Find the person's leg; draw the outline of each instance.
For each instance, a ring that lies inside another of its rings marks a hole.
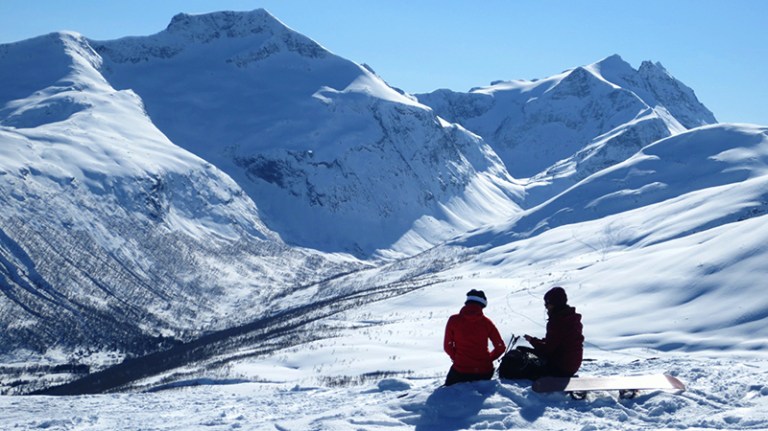
[[[462,383],[483,380],[490,380],[493,378],[494,370],[488,373],[476,374],[463,373],[456,371],[452,366],[447,376],[444,386],[450,386],[457,383]]]
[[[457,371],[452,367],[451,367],[447,375],[446,380],[444,386],[450,386],[454,384],[459,383],[463,381],[462,379],[463,373],[461,373]]]
[[[477,375],[477,379],[474,380],[490,380],[493,378],[495,370],[492,371],[488,373],[482,374]]]
[[[572,373],[564,372],[558,368],[553,366],[547,363],[543,369],[543,371],[544,375],[556,377],[572,377],[575,375]]]

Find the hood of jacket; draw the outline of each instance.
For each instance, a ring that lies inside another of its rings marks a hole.
[[[548,312],[548,316],[550,320],[558,319],[581,321],[581,314],[577,313],[575,307],[569,306],[565,306]]]
[[[484,317],[483,309],[480,305],[474,304],[467,304],[462,307],[459,314],[463,317],[471,319],[480,319]]]

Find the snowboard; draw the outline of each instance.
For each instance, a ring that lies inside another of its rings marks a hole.
[[[533,390],[540,393],[555,392],[565,392],[575,399],[584,399],[589,391],[618,391],[619,397],[623,399],[632,398],[641,390],[664,390],[685,391],[685,385],[677,378],[667,374],[655,374],[653,375],[623,376],[570,377],[542,377],[533,382]]]

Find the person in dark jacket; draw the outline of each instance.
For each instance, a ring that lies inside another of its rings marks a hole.
[[[487,300],[483,291],[473,289],[467,293],[465,304],[458,314],[452,315],[447,322],[444,340],[444,350],[453,362],[446,379],[445,385],[449,386],[456,383],[480,380],[489,380],[493,377],[494,371],[493,361],[505,353],[506,346],[498,330],[491,320],[483,314],[483,310],[487,305]],[[489,339],[493,346],[493,350],[489,351],[488,345]]]
[[[548,315],[545,338],[541,339],[526,334],[524,338],[532,345],[535,355],[542,359],[542,366],[539,372],[540,376],[550,376],[569,377],[575,375],[581,365],[583,357],[583,327],[580,314],[576,313],[575,308],[568,305],[568,300],[565,290],[561,287],[553,287],[544,296],[545,305]]]

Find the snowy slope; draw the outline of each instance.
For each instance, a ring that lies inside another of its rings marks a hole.
[[[406,295],[339,315],[333,323],[346,330],[328,339],[256,361],[235,362],[232,369],[240,378],[303,382],[297,387],[326,402],[306,400],[278,390],[276,396],[286,396],[283,406],[297,401],[307,414],[271,413],[275,425],[288,429],[704,429],[768,429],[768,419],[764,414],[768,389],[766,312],[768,305],[761,280],[768,269],[768,234],[765,211],[767,129],[748,126],[715,126],[697,130],[656,143],[623,165],[596,175],[550,203],[562,211],[571,194],[583,187],[582,202],[594,202],[611,195],[616,187],[596,179],[615,178],[616,171],[639,173],[648,180],[681,191],[676,195],[650,195],[643,206],[633,202],[614,215],[581,218],[517,236],[508,236],[494,247],[479,239],[477,249],[438,248],[412,262],[384,270],[380,277],[440,262],[433,273],[413,278],[424,286]],[[440,348],[446,318],[459,309],[464,293],[472,288],[483,288],[491,301],[487,313],[505,334],[542,334],[545,317],[541,296],[553,285],[565,285],[572,302],[584,316],[587,358],[582,374],[597,375],[671,372],[688,384],[688,391],[680,396],[649,392],[635,401],[621,402],[608,394],[599,394],[580,404],[557,395],[545,396],[532,393],[526,383],[495,382],[436,389],[450,364]],[[343,375],[360,384],[339,391],[324,383],[344,381]],[[339,398],[355,397],[345,410],[332,407]],[[499,232],[514,231],[516,226],[499,226]],[[393,381],[385,375],[399,376]]]
[[[712,113],[697,100],[692,90],[674,78],[658,63],[644,62],[637,71],[615,54],[595,64],[574,68],[544,79],[529,81],[498,81],[487,87],[473,89],[468,93],[440,90],[427,94],[417,95],[419,101],[428,105],[444,118],[460,124],[479,135],[494,148],[515,178],[531,178],[531,187],[546,185],[545,190],[532,191],[525,206],[531,206],[550,196],[552,190],[565,188],[589,175],[624,159],[652,142],[688,129],[717,122]]]
[[[433,429],[637,429],[767,429],[768,419],[760,413],[766,405],[766,311],[768,307],[761,282],[766,272],[768,234],[765,211],[767,137],[765,127],[725,125],[701,128],[653,144],[624,164],[597,174],[527,216],[540,222],[550,205],[564,214],[571,195],[583,188],[580,202],[597,202],[616,195],[616,186],[596,179],[632,172],[646,181],[681,190],[678,195],[650,194],[642,204],[630,202],[618,212],[607,211],[596,217],[579,217],[516,233],[520,225],[507,224],[470,235],[459,243],[437,248],[410,259],[328,281],[320,288],[296,291],[290,302],[316,303],[340,293],[363,292],[370,286],[403,286],[408,293],[366,305],[344,309],[303,328],[318,337],[294,344],[269,341],[275,347],[262,354],[245,354],[260,348],[259,343],[197,363],[137,383],[140,388],[184,386],[192,384],[241,384],[216,389],[231,398],[219,406],[226,413],[215,424],[253,429]],[[598,375],[672,372],[690,387],[683,396],[650,392],[633,401],[620,402],[609,394],[599,394],[580,404],[556,395],[538,396],[524,383],[496,382],[437,389],[450,363],[440,347],[446,318],[458,310],[468,289],[483,288],[491,300],[487,312],[507,339],[512,334],[543,334],[545,317],[541,296],[553,285],[565,285],[572,302],[584,316],[587,358],[582,374]],[[143,398],[185,405],[179,398],[201,396],[197,389],[177,389]],[[256,403],[270,423],[257,425],[237,414],[243,403]],[[682,174],[678,165],[689,158],[693,168]],[[701,149],[698,160],[691,157],[691,146]],[[187,420],[212,420],[209,416],[197,414]],[[574,214],[589,212],[575,206]]]
[[[764,350],[768,337],[764,323],[768,306],[758,278],[766,273],[766,195],[768,140],[767,128],[744,126],[714,126],[694,130],[653,144],[628,161],[597,174],[512,223],[477,232],[458,242],[464,247],[475,247],[467,264],[458,266],[459,271],[439,274],[442,279],[461,279],[471,273],[489,281],[457,282],[456,296],[472,286],[499,285],[494,297],[507,298],[506,308],[513,312],[519,306],[538,307],[537,300],[550,285],[561,284],[577,289],[575,295],[586,308],[585,315],[591,339],[606,347],[651,347],[662,349]]]
[[[515,212],[521,188],[515,185],[494,153],[475,136],[436,117],[432,111],[391,88],[368,69],[330,53],[315,42],[290,29],[262,9],[251,12],[223,12],[201,15],[176,15],[166,30],[151,36],[90,43],[105,60],[100,70],[115,88],[133,90],[143,99],[149,118],[176,144],[206,159],[232,176],[257,204],[263,221],[290,243],[328,251],[342,251],[368,258],[379,250],[393,249],[399,255],[414,253],[467,229]]]
[[[768,163],[766,156],[766,131],[764,127],[744,125],[716,125],[702,127],[655,142],[621,163],[614,165],[588,177],[569,189],[546,202],[523,213],[508,224],[486,228],[490,231],[504,230],[506,234],[521,237],[534,235],[543,230],[589,220],[595,220],[656,204],[683,201],[689,196],[699,196],[699,200],[712,202],[713,208],[707,207],[706,215],[688,218],[682,217],[675,220],[676,228],[688,224],[699,230],[764,214],[766,210],[765,182]],[[468,243],[481,245],[509,239],[491,240],[487,235],[473,234]]]
[[[197,336],[204,330],[227,327],[261,314],[270,304],[264,299],[288,286],[324,277],[325,271],[338,272],[340,263],[314,253],[289,248],[258,219],[258,209],[234,181],[209,163],[171,143],[146,117],[140,99],[131,91],[115,91],[98,73],[101,60],[83,37],[73,33],[57,33],[1,47],[0,54],[0,178],[0,200],[4,208],[0,221],[0,270],[3,293],[0,297],[0,353],[22,348],[40,352],[83,348],[87,351],[111,350],[123,354],[157,349],[160,343]]]
[[[766,272],[768,233],[762,211],[765,173],[768,138],[765,127],[723,125],[703,128],[653,144],[622,166],[596,175],[595,179],[633,165],[644,168],[645,175],[677,188],[686,183],[676,167],[694,145],[706,149],[688,177],[694,184],[673,198],[664,198],[613,215],[553,225],[527,235],[508,235],[515,225],[498,226],[496,235],[505,238],[496,245],[467,248],[471,243],[440,247],[407,260],[328,281],[324,289],[308,289],[294,294],[317,302],[344,290],[361,291],[363,286],[410,285],[409,293],[342,311],[302,329],[320,337],[258,355],[231,352],[202,364],[190,364],[171,380],[146,379],[138,386],[165,388],[159,392],[60,398],[34,397],[0,399],[14,413],[1,419],[7,427],[70,429],[81,425],[95,429],[174,428],[322,430],[565,429],[768,429],[768,369],[765,297],[761,282]],[[505,336],[526,333],[541,335],[544,329],[543,293],[555,284],[566,286],[572,303],[584,315],[587,357],[581,375],[672,373],[688,385],[685,393],[644,392],[635,400],[618,400],[614,394],[600,393],[578,402],[557,394],[535,394],[526,382],[495,381],[439,388],[450,362],[440,348],[446,317],[460,309],[466,290],[483,288],[491,301],[486,311]],[[606,196],[607,188],[592,186],[593,178],[580,184],[594,201]],[[738,217],[724,216],[735,207]],[[739,181],[728,173],[742,171]],[[572,190],[550,203],[567,198]]]

